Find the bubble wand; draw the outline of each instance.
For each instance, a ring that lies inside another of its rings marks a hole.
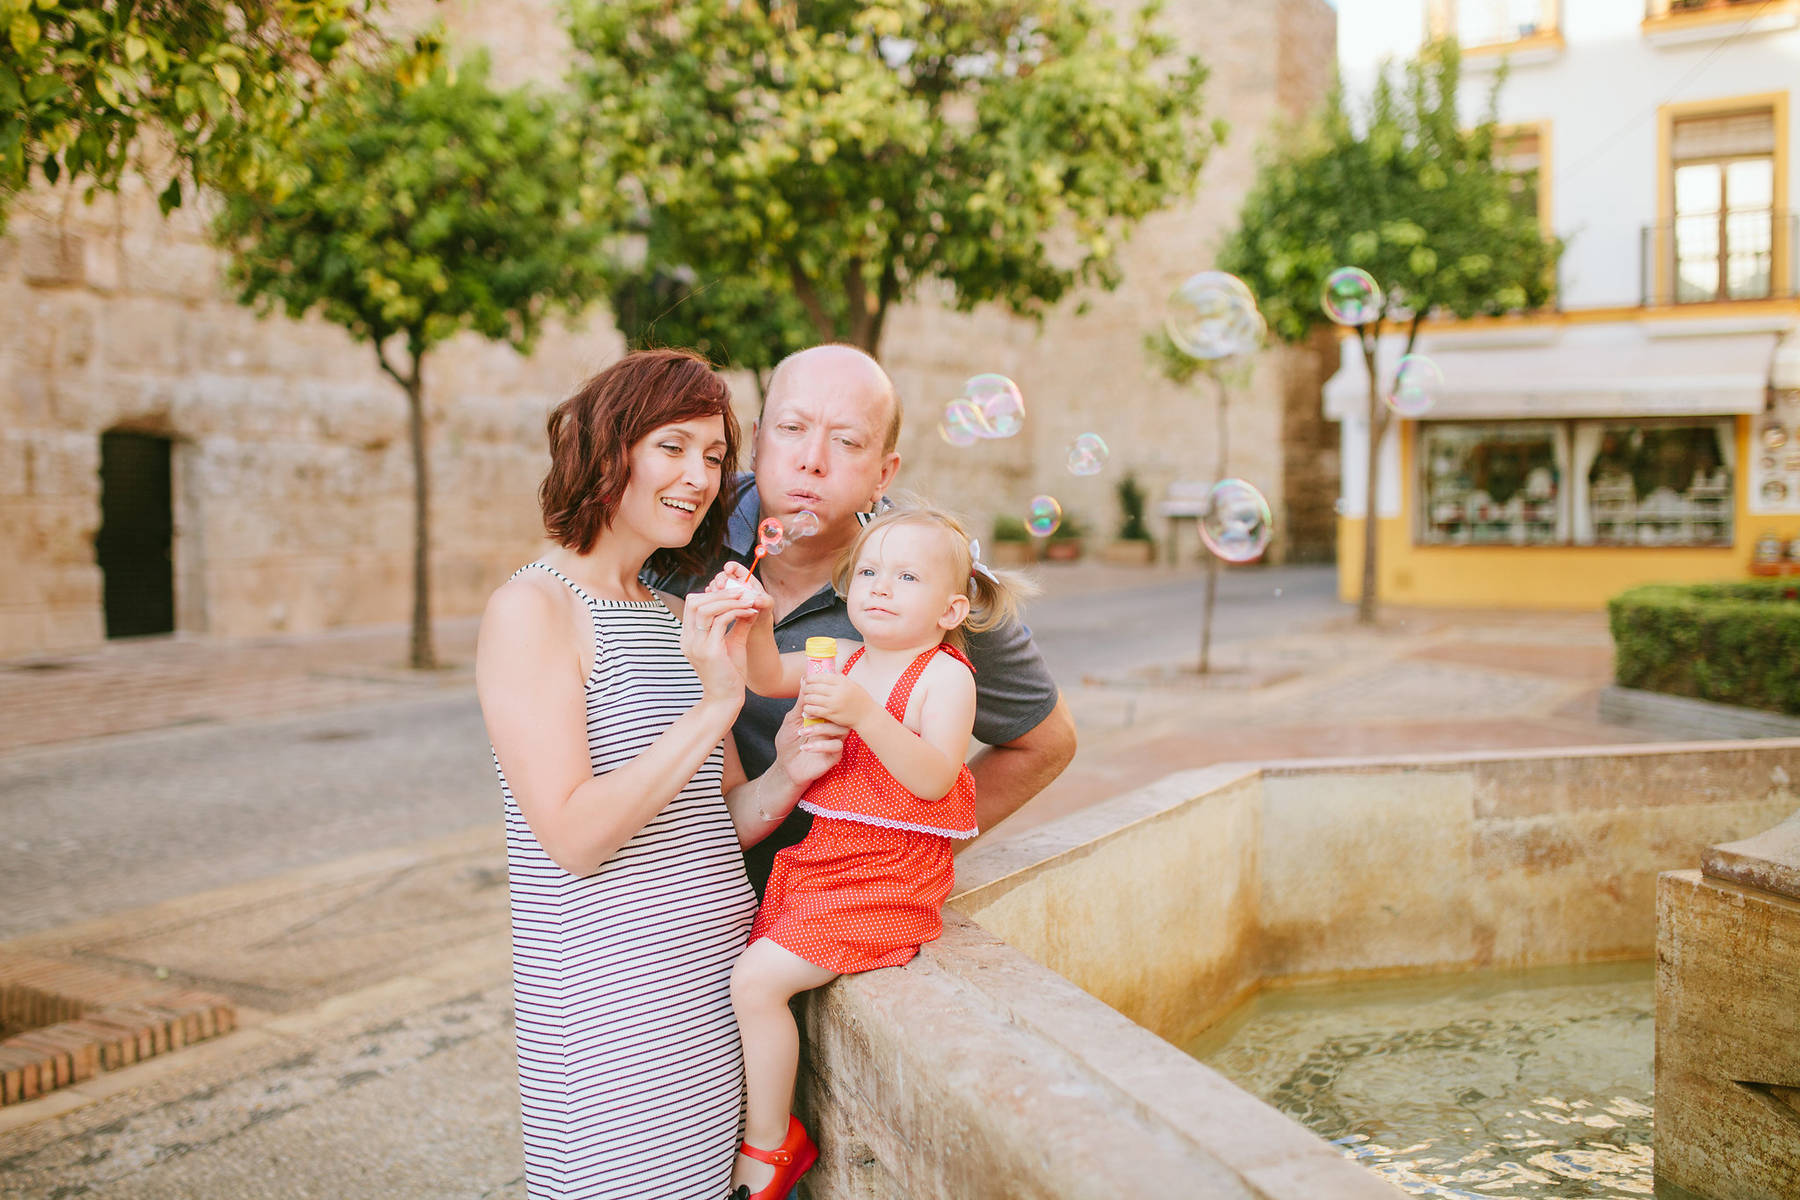
[[[771,517],[763,520],[758,527],[758,542],[748,569],[749,574],[754,574],[762,558],[767,554],[779,554],[787,542],[786,532],[779,518]]]

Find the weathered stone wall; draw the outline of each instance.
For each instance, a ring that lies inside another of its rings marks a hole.
[[[1223,765],[1181,774],[991,846],[978,845],[959,857],[956,910],[1161,1035],[1185,1044],[1263,982],[1350,978],[1361,974],[1548,965],[1650,956],[1655,944],[1655,875],[1698,861],[1705,846],[1769,828],[1800,804],[1800,738],[1754,742],[1351,761],[1265,766]]]
[[[947,914],[945,933],[906,968],[845,977],[805,1001],[806,1051],[798,1093],[802,1117],[823,1151],[804,1191],[815,1200],[889,1200],[900,1197],[952,1200],[1100,1200],[1117,1197],[1179,1197],[1200,1200],[1397,1200],[1403,1193],[1223,1077],[955,914]]]
[[[0,247],[0,550],[0,658],[92,646],[105,636],[93,539],[99,525],[99,435],[115,428],[173,439],[177,630],[237,636],[403,621],[410,610],[410,469],[403,397],[363,347],[322,321],[259,320],[224,292],[218,258],[204,241],[205,199],[162,220],[144,187],[85,206],[69,189],[40,190],[20,199]],[[1286,0],[1272,7],[1197,0],[1170,9],[1167,23],[1214,68],[1206,101],[1234,132],[1209,165],[1196,201],[1146,222],[1124,250],[1125,283],[1116,293],[1074,297],[1039,327],[990,311],[963,316],[927,299],[894,314],[883,350],[909,406],[902,483],[985,522],[1045,490],[1104,535],[1116,527],[1115,480],[1135,468],[1154,498],[1171,479],[1211,477],[1211,398],[1157,380],[1140,348],[1175,283],[1207,264],[1251,177],[1257,141],[1273,116],[1300,111],[1324,91],[1334,51],[1334,19],[1322,0]],[[427,369],[435,613],[476,613],[493,586],[539,549],[535,489],[542,467],[542,418],[549,407],[622,348],[600,308],[570,329],[553,331],[529,359],[468,336],[437,350]],[[1311,355],[1286,349],[1264,355],[1251,390],[1232,403],[1233,470],[1262,486],[1276,508],[1278,536],[1270,557],[1317,556],[1308,531],[1335,492],[1306,473],[1319,457],[1290,450],[1324,430]],[[407,2],[399,19],[445,18],[457,44],[488,44],[502,82],[559,78],[565,44],[550,0]],[[935,437],[936,411],[970,373],[1010,372],[1026,391],[1031,418],[1022,436],[958,452]],[[1092,429],[1114,447],[1111,470],[1080,480],[1064,470],[1067,442]],[[746,379],[737,386],[742,416],[753,416],[754,394]]]

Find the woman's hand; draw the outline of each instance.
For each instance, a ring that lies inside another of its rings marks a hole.
[[[725,701],[741,706],[746,677],[746,643],[750,625],[757,613],[756,603],[748,596],[724,590],[689,594],[684,601],[680,647],[702,682],[703,699]]]
[[[776,757],[770,771],[783,773],[788,781],[795,786],[797,796],[838,762],[841,757],[847,728],[823,720],[809,726],[802,726],[800,706],[796,704],[790,708],[778,731],[774,742]]]
[[[857,683],[840,674],[821,674],[807,677],[802,684],[797,706],[803,716],[833,723],[848,729],[857,729],[877,711],[873,697]]]

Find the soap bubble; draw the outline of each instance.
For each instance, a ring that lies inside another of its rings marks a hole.
[[[966,381],[961,399],[971,405],[980,418],[973,426],[979,436],[997,439],[1015,436],[1022,428],[1025,415],[1025,406],[1020,388],[1009,378],[1001,374],[988,373],[974,376]]]
[[[758,527],[758,551],[762,554],[780,554],[789,544],[782,522],[777,518],[771,517],[763,520]]]
[[[1430,410],[1444,381],[1443,373],[1434,361],[1422,355],[1404,355],[1397,364],[1394,386],[1387,399],[1390,408],[1398,415],[1408,418],[1420,417]]]
[[[1204,271],[1188,278],[1169,298],[1165,318],[1165,329],[1172,342],[1185,354],[1195,359],[1212,360],[1253,352],[1260,346],[1267,329],[1248,286],[1235,276],[1221,271]]]
[[[952,446],[963,448],[970,446],[988,434],[986,420],[978,408],[968,399],[958,398],[947,403],[938,430],[940,437]]]
[[[1272,535],[1272,516],[1268,502],[1257,488],[1242,479],[1228,478],[1214,485],[1208,495],[1207,508],[1200,521],[1200,535],[1207,548],[1220,558],[1233,563],[1249,562],[1260,556],[1267,547]]]
[[[1341,267],[1331,273],[1325,281],[1322,294],[1322,306],[1330,319],[1339,325],[1359,326],[1377,320],[1383,303],[1382,289],[1368,272],[1356,267]]]
[[[1084,433],[1074,439],[1069,448],[1067,458],[1069,471],[1078,476],[1090,476],[1098,474],[1104,467],[1110,453],[1107,444],[1098,434]]]
[[[1060,525],[1063,518],[1062,507],[1056,499],[1048,495],[1037,495],[1029,502],[1025,524],[1029,532],[1036,537],[1049,537]]]
[[[819,532],[820,521],[816,514],[809,510],[801,510],[791,516],[787,523],[786,534],[790,541],[815,535]]]

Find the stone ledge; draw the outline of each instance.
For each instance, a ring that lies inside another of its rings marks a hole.
[[[1614,685],[1601,690],[1598,709],[1603,720],[1671,737],[1740,739],[1800,737],[1800,718],[1762,710]]]
[[[1800,900],[1800,810],[1780,824],[1746,839],[1710,846],[1702,857],[1702,870],[1704,874]]]
[[[204,992],[188,991],[98,971],[81,964],[14,954],[0,955],[0,1028],[21,1030],[0,1042],[0,1105],[21,1103],[121,1067],[229,1032],[236,1024],[236,1008],[227,1000]]]

